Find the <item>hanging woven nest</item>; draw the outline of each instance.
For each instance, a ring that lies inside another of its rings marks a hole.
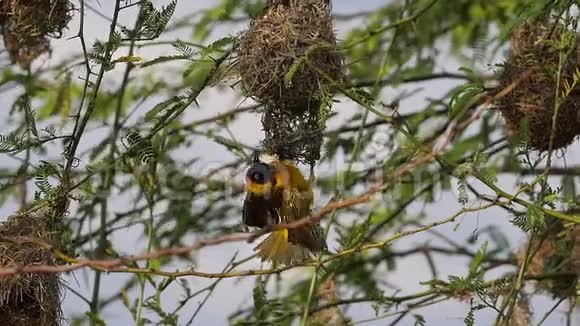
[[[524,291],[520,291],[509,322],[502,319],[493,325],[496,326],[528,326],[532,325],[533,315],[532,308],[531,310],[529,297]],[[507,296],[502,299],[506,300]]]
[[[13,275],[4,276],[0,278],[0,325],[25,326],[35,325],[44,326],[55,326],[60,325],[61,321],[60,279],[57,273],[18,273]],[[55,214],[55,210],[47,208],[31,213],[13,215],[0,225],[0,268],[19,268],[37,265],[59,265],[63,263],[53,256],[49,248],[44,247],[34,241],[42,242],[54,247],[59,247],[58,228],[61,224],[61,213]]]
[[[311,107],[317,108],[321,97],[332,81],[341,82],[343,78],[343,55],[337,51],[329,0],[275,0],[268,2],[267,8],[251,22],[249,29],[241,38],[238,50],[239,62],[239,70],[244,89],[248,95],[264,105],[296,111],[301,111]]]
[[[336,48],[336,41],[329,0],[269,0],[265,10],[251,22],[249,30],[242,36],[238,49],[239,69],[244,90],[264,107],[262,122],[265,134],[264,147],[269,151],[281,157],[311,164],[320,159],[326,115],[331,105],[333,83],[341,83],[343,79],[343,67],[344,57]]]
[[[265,134],[263,145],[268,151],[275,154],[284,159],[289,159],[308,164],[314,164],[321,156],[321,149],[323,142],[323,135],[325,128],[325,114],[320,111],[327,112],[324,108],[312,107],[298,114],[292,111],[274,107],[266,107],[262,119],[262,123]]]
[[[576,225],[565,225],[560,220],[550,221],[548,228],[542,233],[535,237],[530,247],[532,256],[527,266],[527,274],[531,276],[535,276],[547,274],[562,274],[562,276],[557,278],[544,280],[536,282],[536,287],[552,294],[553,296],[562,298],[575,295],[577,282],[580,275],[580,226]],[[526,251],[529,245],[529,243],[522,248],[517,257],[519,265],[522,265],[526,257]]]
[[[72,17],[73,6],[69,0],[3,0],[0,4],[0,27],[4,40],[4,46],[10,57],[11,61],[25,67],[30,66],[31,62],[41,55],[50,51],[49,37],[56,38],[61,37],[64,29]]]
[[[559,106],[554,130],[552,126],[555,112],[555,100],[556,90],[561,95],[565,90],[565,85],[572,85],[573,75],[580,64],[580,43],[576,43],[576,47],[571,52],[567,62],[560,67],[560,51],[555,46],[566,34],[573,33],[560,25],[553,26],[546,23],[529,23],[525,22],[514,29],[512,36],[512,48],[500,78],[500,84],[498,90],[503,90],[515,84],[515,88],[505,96],[498,99],[496,103],[504,118],[510,134],[516,134],[520,129],[521,124],[526,118],[528,126],[527,143],[530,148],[541,151],[550,150],[550,141],[552,137],[552,150],[561,149],[571,144],[580,132],[580,85],[576,85],[567,95],[564,102]],[[558,83],[558,73],[561,77]]]

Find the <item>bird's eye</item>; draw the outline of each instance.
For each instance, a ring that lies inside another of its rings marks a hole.
[[[258,172],[254,172],[252,175],[252,179],[256,182],[263,182],[264,180],[264,176],[263,174]]]

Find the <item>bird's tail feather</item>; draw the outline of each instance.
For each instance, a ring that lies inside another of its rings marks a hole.
[[[289,233],[288,229],[281,229],[283,230],[274,231],[255,248],[254,249],[262,261],[270,261],[275,265],[283,264],[287,265],[304,262],[310,258],[310,251],[306,248],[289,242]]]

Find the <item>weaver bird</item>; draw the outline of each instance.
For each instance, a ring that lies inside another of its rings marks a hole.
[[[301,172],[292,161],[270,158],[267,163],[258,159],[248,170],[246,176],[246,186],[247,192],[243,208],[243,223],[247,225],[262,228],[270,224],[288,223],[307,216],[311,213],[311,207],[313,200],[313,194],[310,184],[304,177]],[[289,264],[302,262],[309,258],[311,253],[316,253],[326,249],[326,244],[320,227],[317,223],[296,228],[278,230],[273,232],[254,249],[263,261],[270,260],[275,264]]]

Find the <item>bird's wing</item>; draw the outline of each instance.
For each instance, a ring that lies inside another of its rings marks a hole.
[[[277,223],[278,219],[279,221],[278,213],[273,211],[270,206],[267,200],[262,197],[255,196],[251,194],[247,194],[243,202],[242,217],[243,224],[249,226],[262,228],[270,224]]]
[[[312,201],[312,197],[310,193],[306,192],[300,192],[295,189],[291,189],[285,193],[281,204],[280,213],[281,220],[285,223],[291,222],[307,216],[310,214],[310,208]]]
[[[288,223],[308,216],[311,212],[312,192],[299,192],[295,190],[289,193],[281,208],[281,217],[282,221]],[[288,238],[290,243],[300,245],[309,249],[312,251],[317,252],[326,248],[326,243],[324,239],[322,230],[317,222],[315,224],[300,227],[289,230]]]

